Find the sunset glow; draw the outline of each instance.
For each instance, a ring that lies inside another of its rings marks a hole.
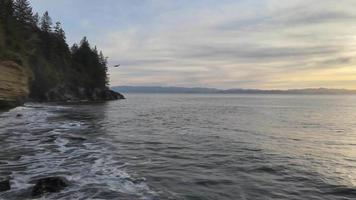
[[[111,66],[120,63],[123,67],[110,69],[111,85],[156,85],[195,86],[225,88],[246,88],[279,89],[313,87],[322,87],[356,89],[356,18],[355,14],[356,2],[352,0],[335,1],[331,0],[294,0],[290,1],[260,0],[189,1],[126,1],[122,0],[88,1],[80,0],[76,1],[32,0],[35,10],[41,11],[48,9],[54,18],[61,18],[68,35],[68,40],[72,43],[79,40],[82,33],[89,33],[88,38],[99,46],[110,59]],[[77,10],[78,6],[84,2],[87,7]],[[69,20],[74,18],[79,20]]]

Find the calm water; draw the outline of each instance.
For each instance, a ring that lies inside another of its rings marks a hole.
[[[299,96],[257,95],[127,95],[128,100],[97,104],[75,105],[31,104],[0,114],[0,177],[11,176],[12,190],[4,193],[0,193],[0,199],[26,199],[31,188],[30,181],[39,177],[56,176],[66,177],[71,183],[69,187],[60,193],[49,195],[44,199],[116,199],[127,200],[131,199],[224,200],[239,200],[298,199],[343,200],[356,198],[356,96]],[[24,116],[16,117],[19,113]]]

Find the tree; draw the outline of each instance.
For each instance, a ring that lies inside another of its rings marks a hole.
[[[39,25],[40,18],[38,12],[37,14],[37,11],[33,17],[33,21],[32,22],[33,26],[38,27],[36,26],[40,26]]]
[[[42,31],[46,33],[50,33],[52,29],[52,20],[49,15],[48,11],[46,11],[41,19],[40,26],[42,27],[40,27]]]
[[[12,20],[14,13],[14,4],[12,0],[0,0],[0,18],[2,22],[4,25],[4,29],[7,30],[8,30],[10,25],[10,21]]]
[[[90,50],[90,46],[89,41],[88,41],[86,36],[84,36],[80,43],[80,49],[84,49],[84,50],[88,51],[89,48]]]
[[[77,44],[75,43],[74,43],[71,48],[71,51],[72,55],[76,54],[79,48]]]
[[[54,32],[59,39],[63,41],[67,40],[66,39],[65,33],[61,26],[61,23],[60,22],[56,22],[55,29],[54,27]]]
[[[15,10],[14,14],[17,20],[23,23],[28,23],[33,22],[33,14],[32,9],[28,0],[16,0],[14,4],[14,8]]]
[[[88,78],[84,83],[86,88],[92,89],[97,88],[105,88],[107,85],[107,74],[106,59],[102,53],[102,52],[98,53],[97,47],[91,48],[89,42],[85,36],[81,41],[79,47],[75,46],[72,47],[72,57],[76,64],[78,71],[86,74]]]
[[[107,64],[107,57],[104,56],[102,52],[103,51],[100,51],[99,56],[99,60],[101,64],[101,65],[106,66]]]
[[[14,4],[12,0],[0,0],[0,17],[3,19],[9,16],[12,16],[14,11]]]
[[[102,76],[104,80],[103,81],[105,82],[105,86],[108,86],[109,84],[108,76],[107,72],[108,70],[107,66],[108,60],[107,62],[108,57],[105,57],[102,52],[103,51],[100,51],[99,56],[99,62],[102,68]]]
[[[1,19],[0,22],[0,55],[2,53],[1,50],[4,49],[5,43],[5,34],[3,29]]]
[[[53,24],[47,11],[40,18],[38,13],[32,14],[32,9],[29,3],[32,0],[0,0],[0,60],[11,60],[16,62],[28,69],[32,76],[30,91],[30,98],[38,100],[47,100],[55,97],[57,89],[62,89],[70,91],[74,94],[78,92],[78,88],[84,88],[87,98],[92,98],[92,94],[96,93],[97,89],[107,89],[107,70],[106,65],[107,61],[103,54],[95,47],[92,48],[85,36],[78,46],[76,43],[70,50],[66,41],[65,33],[60,22]]]

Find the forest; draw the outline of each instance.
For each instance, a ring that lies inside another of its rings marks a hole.
[[[14,61],[21,66],[25,68],[31,73],[30,94],[30,98],[34,100],[53,100],[60,99],[58,90],[62,90],[62,93],[70,93],[74,96],[90,96],[93,91],[108,91],[107,58],[94,46],[90,45],[87,38],[83,37],[79,44],[68,45],[65,32],[62,27],[60,22],[53,22],[48,12],[43,13],[43,15],[34,12],[28,0],[0,0],[0,60],[9,60]]]

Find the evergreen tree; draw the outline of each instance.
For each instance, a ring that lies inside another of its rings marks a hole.
[[[103,55],[102,51],[100,51],[99,56],[99,62],[101,66],[103,71],[102,72],[102,73],[104,80],[103,79],[105,86],[107,86],[109,85],[108,75],[107,72],[108,71],[107,64],[107,60],[108,58]]]
[[[5,46],[5,34],[3,28],[3,26],[1,20],[0,21],[0,54],[2,53],[1,51]]]
[[[32,23],[34,27],[35,25],[35,27],[39,26],[39,24],[40,18],[38,13],[36,12],[34,16],[33,17]]]
[[[71,48],[71,51],[72,55],[75,55],[77,52],[79,48],[77,44],[75,43],[74,43]]]
[[[14,4],[12,0],[0,0],[0,19],[3,24],[5,32],[6,31],[8,31],[11,25],[10,24],[13,18],[14,12]]]
[[[59,39],[63,41],[67,40],[66,39],[65,33],[61,26],[61,23],[60,22],[56,22],[55,29],[54,27],[54,32]]]
[[[99,56],[99,60],[101,64],[101,65],[106,66],[107,64],[107,56],[106,58],[103,54],[101,50]]]
[[[28,0],[16,0],[14,4],[15,11],[14,13],[17,20],[23,23],[28,23],[33,22],[33,14],[32,9]]]
[[[65,33],[59,21],[52,28],[52,21],[47,11],[40,19],[37,13],[32,16],[32,9],[28,0],[0,0],[0,60],[7,60],[14,61],[26,68],[33,74],[30,91],[30,97],[37,100],[46,100],[51,92],[58,87],[68,86],[67,90],[73,90],[74,94],[76,89],[80,88],[84,88],[90,99],[91,93],[95,89],[107,89],[107,59],[96,47],[92,48],[86,37],[81,40],[80,45],[74,44],[70,50],[65,40],[66,40]]]
[[[50,33],[52,29],[52,20],[49,15],[48,11],[46,11],[41,19],[40,26],[42,31],[46,33]]]
[[[0,17],[3,19],[5,19],[9,17],[9,16],[13,16],[14,10],[14,4],[12,0],[0,0]]]
[[[84,50],[85,51],[89,51],[90,50],[90,46],[89,41],[88,41],[86,36],[84,36],[82,40],[80,42],[80,49]]]

